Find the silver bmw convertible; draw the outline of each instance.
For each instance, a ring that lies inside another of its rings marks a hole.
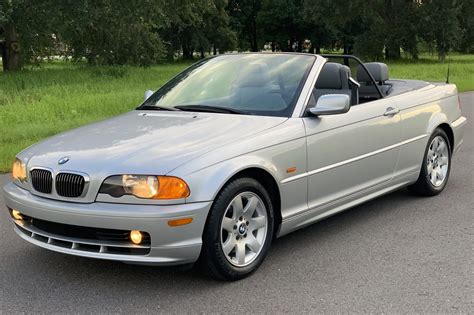
[[[356,57],[347,55],[331,56],[282,53],[251,53],[222,55],[202,60],[183,71],[154,93],[147,93],[145,101],[131,112],[54,136],[19,153],[13,165],[12,181],[2,189],[15,232],[26,241],[47,249],[67,254],[139,264],[170,265],[199,263],[209,274],[220,279],[235,280],[247,276],[259,267],[267,254],[274,239],[361,203],[404,187],[419,195],[432,196],[440,193],[446,186],[451,168],[451,157],[463,143],[463,130],[466,120],[462,115],[455,85],[389,78],[389,69],[384,63],[363,63]]]

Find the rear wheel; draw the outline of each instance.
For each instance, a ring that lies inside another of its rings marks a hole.
[[[410,191],[420,195],[429,196],[433,196],[439,194],[445,187],[449,177],[451,165],[451,149],[449,139],[444,131],[438,127],[431,136],[425,151],[425,156],[423,160],[421,171],[418,179],[416,183],[408,187]]]
[[[201,257],[201,265],[213,276],[225,280],[238,280],[248,275],[258,268],[263,261],[270,247],[273,235],[274,223],[273,209],[270,197],[266,190],[259,182],[252,178],[238,178],[230,183],[220,192],[212,206],[203,235],[203,245]]]

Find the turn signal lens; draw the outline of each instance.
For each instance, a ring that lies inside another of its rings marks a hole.
[[[168,225],[172,227],[182,226],[185,225],[190,224],[193,220],[193,218],[183,218],[179,219],[173,220],[168,221]]]
[[[130,233],[130,239],[132,242],[133,243],[137,245],[141,243],[143,238],[141,232],[137,230],[132,230]]]
[[[190,191],[188,185],[181,179],[176,177],[162,176],[158,176],[159,184],[159,189],[158,194],[153,199],[176,199],[185,198],[190,195]]]
[[[14,210],[14,208],[11,212],[12,216],[15,220],[23,220],[23,216],[21,214],[18,210]]]
[[[13,164],[12,171],[12,177],[17,180],[22,181],[20,182],[26,181],[27,177],[26,165],[24,162],[17,158],[14,162]]]

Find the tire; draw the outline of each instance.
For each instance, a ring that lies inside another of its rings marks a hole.
[[[451,145],[449,139],[443,129],[437,128],[431,136],[425,150],[419,178],[414,184],[408,187],[409,191],[417,195],[426,196],[433,196],[437,195],[443,191],[448,181],[451,167]],[[433,172],[437,170],[439,175],[437,175]]]
[[[274,211],[270,196],[264,187],[256,179],[243,177],[235,179],[226,185],[217,196],[210,210],[203,234],[203,243],[200,260],[201,267],[210,275],[218,279],[230,281],[241,279],[249,275],[259,267],[268,253],[274,233]]]

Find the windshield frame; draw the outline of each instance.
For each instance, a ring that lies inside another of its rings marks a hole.
[[[308,65],[302,76],[297,88],[296,89],[293,98],[286,108],[283,114],[269,115],[258,113],[241,114],[245,115],[279,117],[286,117],[288,118],[293,116],[296,107],[301,98],[301,94],[310,75],[313,70],[315,65],[318,60],[318,55],[313,54],[284,52],[280,53],[268,52],[251,52],[249,53],[237,53],[223,54],[215,56],[211,56],[200,60],[181,71],[163,85],[148,98],[141,103],[135,110],[149,110],[144,107],[151,106],[158,106],[154,104],[150,104],[154,96],[165,92],[174,86],[176,81],[190,72],[212,59],[226,56],[241,55],[294,55],[312,57],[313,59]],[[170,109],[182,104],[174,104],[174,106],[169,106]]]

